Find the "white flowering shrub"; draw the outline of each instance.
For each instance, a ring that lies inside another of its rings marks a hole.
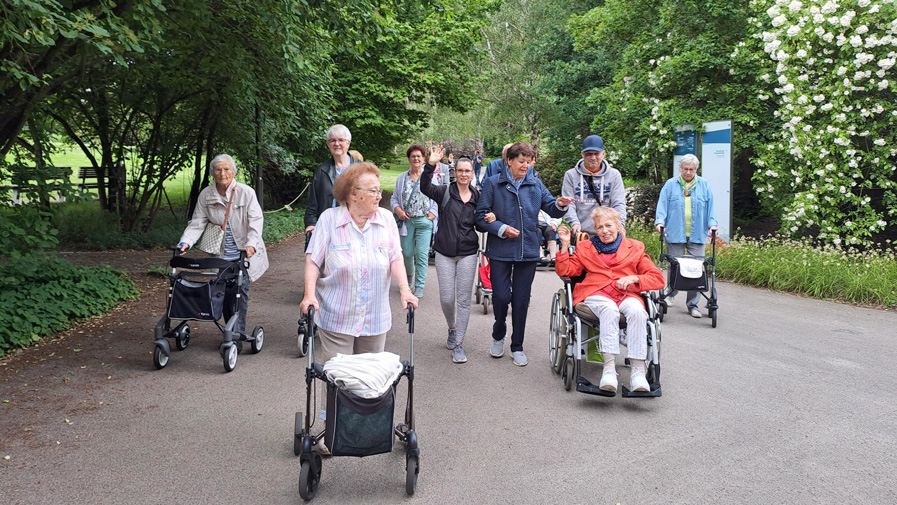
[[[750,3],[758,15],[753,21],[755,42],[768,59],[757,72],[761,80],[769,82],[772,92],[763,97],[774,101],[781,128],[779,139],[757,153],[754,161],[759,167],[754,176],[755,189],[766,198],[781,202],[783,231],[791,234],[816,228],[820,239],[833,244],[863,244],[897,222],[897,127],[897,76],[893,73],[897,58],[897,10],[893,0],[755,0]]]

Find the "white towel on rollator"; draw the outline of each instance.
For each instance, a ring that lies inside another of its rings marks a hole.
[[[677,257],[680,267],[679,271],[681,276],[688,278],[700,278],[704,273],[704,263],[703,259],[683,257]]]
[[[363,398],[376,398],[385,393],[403,371],[403,366],[398,355],[388,352],[366,353],[350,355],[338,354],[325,363],[323,369],[328,378],[340,388],[350,391],[354,394]]]

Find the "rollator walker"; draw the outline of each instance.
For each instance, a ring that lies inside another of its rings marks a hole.
[[[402,361],[402,371],[384,394],[378,398],[367,399],[340,389],[327,375],[322,364],[315,363],[314,358],[316,327],[314,320],[314,308],[310,307],[305,318],[308,332],[308,363],[305,374],[306,390],[306,400],[305,413],[299,412],[295,413],[295,422],[293,451],[300,459],[299,494],[305,501],[311,500],[316,494],[320,483],[323,459],[319,453],[313,451],[314,446],[325,442],[333,456],[349,456],[362,457],[391,452],[394,438],[405,443],[406,476],[405,487],[407,495],[413,495],[417,486],[419,470],[420,450],[414,424],[414,397],[413,393],[414,371],[414,308],[409,304],[407,316],[410,338],[410,351],[408,361]],[[316,435],[311,433],[318,404],[313,400],[315,378],[327,383],[327,417],[324,430]],[[397,386],[403,376],[408,378],[408,392],[403,424],[392,426]]]

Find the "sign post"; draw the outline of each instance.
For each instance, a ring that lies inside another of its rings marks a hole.
[[[682,157],[687,154],[692,154],[697,156],[697,132],[694,131],[693,125],[683,125],[674,129],[674,139],[677,145],[674,151],[672,173],[673,178],[678,175],[678,171],[679,163]]]
[[[704,131],[701,141],[701,176],[707,179],[713,194],[718,224],[718,237],[725,241],[729,241],[731,232],[732,202],[732,120],[727,120],[703,123]]]

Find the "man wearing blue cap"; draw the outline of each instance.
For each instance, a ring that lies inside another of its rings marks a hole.
[[[561,195],[574,195],[574,201],[568,208],[565,218],[572,228],[574,234],[583,231],[595,237],[595,232],[590,214],[598,206],[608,206],[614,208],[620,215],[624,224],[626,219],[626,202],[625,191],[621,174],[605,160],[604,140],[598,135],[590,135],[583,140],[582,158],[574,167],[565,173]]]

